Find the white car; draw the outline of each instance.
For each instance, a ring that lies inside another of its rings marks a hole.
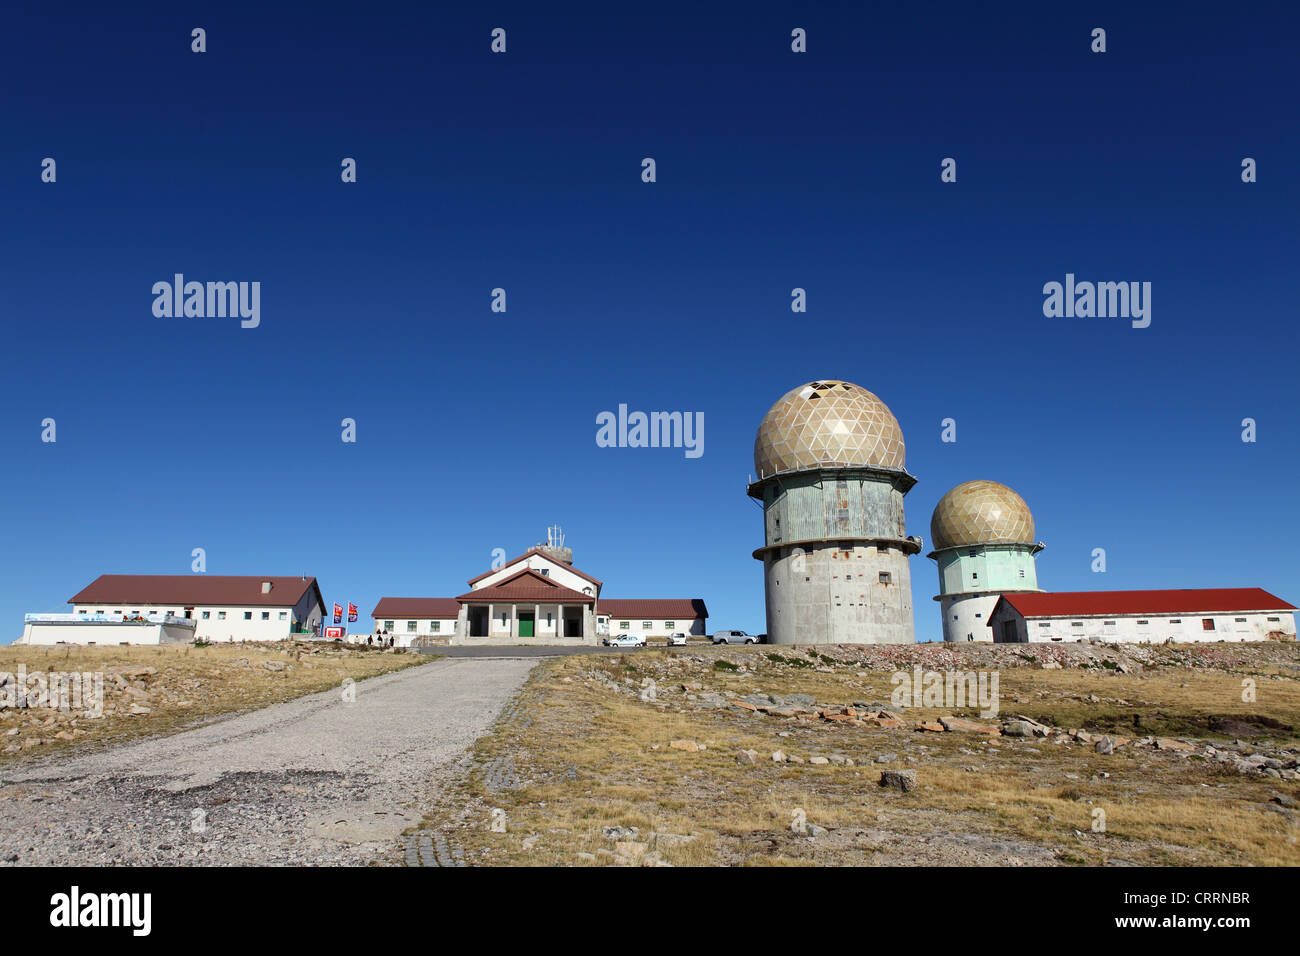
[[[667,646],[685,646],[687,643],[687,635],[681,632],[677,632],[668,636],[667,641]]]
[[[615,647],[646,647],[646,640],[644,636],[628,635],[618,635],[606,638],[603,642],[604,646]]]

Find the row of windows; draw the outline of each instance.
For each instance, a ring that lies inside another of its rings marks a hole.
[[[270,621],[270,611],[262,611],[259,618],[263,621]],[[288,619],[288,611],[279,611],[277,620],[284,621]],[[253,620],[253,611],[243,611],[243,619],[247,621]],[[212,611],[204,610],[201,614],[201,619],[206,620],[211,619]],[[227,612],[223,610],[217,612],[217,620],[226,620]],[[137,609],[130,612],[132,617],[142,617],[141,611]],[[159,613],[172,616],[177,616],[175,610],[167,610]],[[103,609],[96,609],[93,613],[97,615],[103,615],[107,612]],[[112,612],[113,615],[124,615],[122,609],[117,609]],[[183,617],[189,618],[191,614],[187,610]]]
[[[1216,630],[1215,618],[1201,619],[1202,630],[1207,631],[1212,631]],[[1070,626],[1074,628],[1081,628],[1085,625],[1083,621],[1072,621]],[[1149,626],[1150,622],[1148,619],[1140,619],[1135,622],[1139,626]],[[1103,626],[1117,626],[1117,620],[1103,620]],[[1234,617],[1234,623],[1247,623],[1248,619],[1244,617]],[[1052,622],[1040,622],[1037,627],[1048,628],[1052,626]],[[1175,625],[1182,625],[1182,619],[1169,619],[1169,623]],[[1280,621],[1280,617],[1268,617],[1267,622],[1275,623]]]
[[[418,620],[406,620],[406,632],[413,633],[417,631]],[[383,622],[383,629],[391,634],[395,629],[395,620],[387,620]],[[436,633],[440,632],[442,622],[439,620],[431,620],[431,632]]]

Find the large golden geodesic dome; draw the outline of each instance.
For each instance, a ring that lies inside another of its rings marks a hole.
[[[755,467],[759,478],[792,470],[834,466],[873,467],[896,470],[904,470],[905,448],[902,432],[891,410],[873,393],[852,383],[835,380],[821,380],[797,387],[784,395],[769,409],[758,429],[754,449]]]
[[[956,486],[943,496],[933,512],[931,523],[931,544],[936,551],[954,547],[989,544],[1035,544],[1035,529],[1032,513],[1023,499],[1012,489],[998,482],[987,480],[974,480]]]

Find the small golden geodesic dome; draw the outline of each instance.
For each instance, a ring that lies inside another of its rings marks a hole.
[[[902,432],[891,410],[873,393],[852,383],[836,380],[821,380],[802,385],[785,394],[769,409],[758,429],[754,449],[755,467],[759,478],[787,471],[833,466],[868,467],[904,470],[905,448]]]
[[[988,544],[1034,544],[1035,529],[1032,513],[1023,499],[1012,489],[998,482],[987,480],[973,480],[956,486],[943,496],[933,512],[931,523],[931,543],[935,551],[953,547]]]

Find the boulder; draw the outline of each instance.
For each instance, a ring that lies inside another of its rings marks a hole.
[[[917,771],[908,769],[906,770],[888,770],[882,771],[879,784],[884,787],[897,789],[905,793],[915,790],[918,786]]]
[[[997,725],[958,718],[945,716],[939,719],[939,723],[949,732],[967,732],[980,733],[997,736],[1001,734],[1001,730]]]

